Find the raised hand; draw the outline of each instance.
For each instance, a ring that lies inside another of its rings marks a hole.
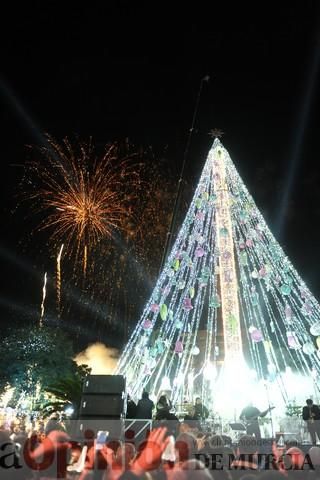
[[[162,454],[166,447],[169,442],[169,437],[165,438],[167,430],[166,428],[158,428],[151,431],[145,445],[143,449],[132,465],[131,471],[135,474],[139,476],[144,472],[156,469],[161,463],[161,458]]]
[[[275,441],[273,441],[272,446],[272,451],[274,462],[273,460],[274,465],[276,465],[278,470],[279,470],[283,473],[287,473],[284,467],[283,460],[283,455],[285,451],[285,448],[278,447]]]
[[[96,448],[96,440],[94,443],[88,450],[86,458],[85,467],[81,475],[80,476],[79,480],[85,480],[91,478],[91,473],[94,468],[97,468],[101,470],[105,470],[109,467],[113,468],[112,467],[114,462],[114,454],[113,450],[107,447],[107,445],[103,445],[102,448],[97,451]]]

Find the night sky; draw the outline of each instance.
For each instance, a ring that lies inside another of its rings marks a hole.
[[[185,177],[189,184],[195,186],[212,141],[208,133],[214,126],[226,132],[222,139],[248,188],[272,230],[312,291],[320,299],[319,269],[320,259],[320,242],[319,95],[320,34],[319,5],[317,1],[305,0],[296,2],[236,2],[211,2],[212,12],[200,2],[174,10],[172,6],[150,2],[85,2],[84,7],[74,2],[13,2],[2,19],[0,96],[1,100],[1,214],[2,218],[0,315],[3,327],[18,321],[23,324],[25,310],[39,308],[42,274],[46,267],[46,259],[38,236],[29,236],[29,224],[16,206],[19,183],[28,151],[26,145],[39,145],[45,131],[59,139],[74,135],[87,140],[91,135],[97,145],[128,137],[136,145],[151,146],[157,151],[165,152],[171,170],[179,174],[201,80],[208,75],[211,79],[203,84],[196,121],[187,158]]]

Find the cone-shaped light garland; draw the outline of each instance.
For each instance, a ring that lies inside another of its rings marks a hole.
[[[287,388],[283,381],[283,374],[287,367],[300,374],[308,376],[313,372],[313,381],[317,380],[320,370],[320,310],[319,305],[273,236],[221,142],[217,138],[210,151],[189,209],[168,259],[141,317],[119,361],[116,373],[125,375],[131,395],[138,397],[144,388],[157,395],[165,378],[166,390],[170,384],[172,401],[176,401],[186,394],[194,366],[194,356],[201,354],[203,368],[199,371],[202,384],[201,394],[208,392],[208,365],[214,365],[218,359],[218,322],[222,321],[224,338],[224,368],[229,363],[233,365],[245,358],[250,367],[256,371],[257,377],[276,383],[281,390],[284,401],[288,400]],[[204,351],[199,352],[197,341],[200,324],[206,333]]]

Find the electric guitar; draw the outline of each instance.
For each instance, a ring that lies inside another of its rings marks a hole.
[[[253,416],[249,417],[243,417],[242,419],[245,425],[246,426],[253,422],[258,420],[259,417],[263,417],[267,415],[267,413],[268,413],[276,407],[274,406],[272,406],[263,411],[258,415]]]

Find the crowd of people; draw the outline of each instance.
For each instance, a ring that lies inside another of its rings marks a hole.
[[[107,436],[101,445],[95,435],[85,437],[85,441],[75,440],[56,414],[45,422],[39,422],[37,430],[29,432],[22,425],[3,426],[0,430],[0,478],[4,480],[11,478],[19,480],[51,480],[61,478],[72,480],[100,479],[105,480],[135,480],[142,478],[146,480],[181,480],[185,479],[258,480],[284,480],[288,478],[304,478],[308,480],[320,479],[320,447],[315,445],[320,438],[317,428],[320,418],[320,409],[308,399],[302,413],[304,419],[308,425],[312,425],[309,430],[313,445],[307,448],[292,440],[282,445],[264,441],[257,435],[243,434],[235,444],[229,436],[209,433],[203,429],[204,422],[198,421],[207,417],[209,413],[199,398],[196,400],[192,413],[180,421],[171,411],[171,403],[165,395],[161,396],[155,406],[145,391],[135,408],[136,418],[153,418],[153,427],[142,441],[137,442],[135,437],[111,438]],[[255,417],[264,412],[255,413]]]

